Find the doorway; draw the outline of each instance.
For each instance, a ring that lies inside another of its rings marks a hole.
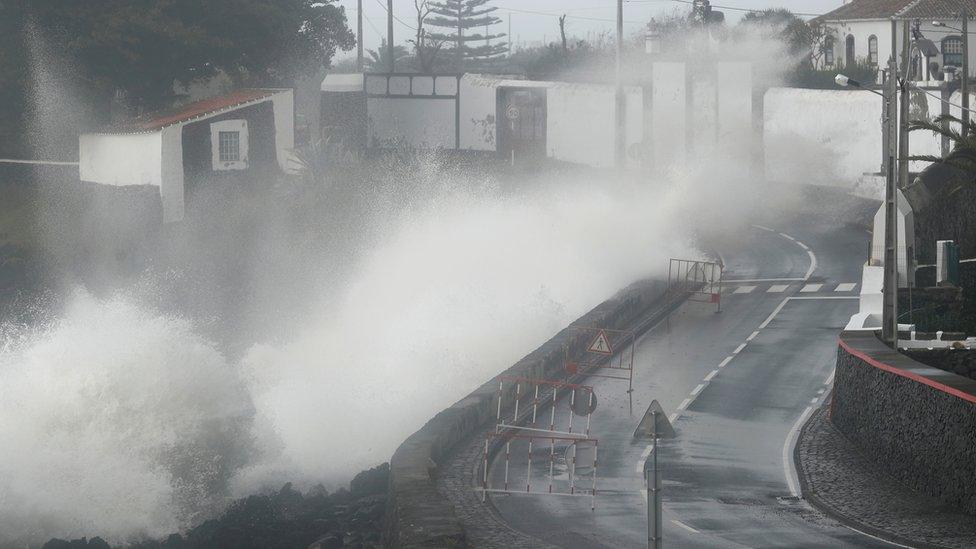
[[[504,158],[510,158],[514,164],[523,160],[544,158],[546,154],[546,89],[532,88],[499,88],[496,105],[498,132],[498,152]]]

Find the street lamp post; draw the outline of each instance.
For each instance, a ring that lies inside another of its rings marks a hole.
[[[894,53],[891,54],[883,93],[863,86],[861,83],[839,73],[835,78],[835,83],[842,87],[853,87],[866,90],[883,98],[882,137],[885,159],[883,168],[886,176],[885,195],[885,211],[886,217],[882,325],[882,340],[897,348],[897,272],[896,257],[897,231],[896,218],[897,214],[896,169],[896,151],[897,135],[895,129],[895,119],[897,90],[897,65]]]

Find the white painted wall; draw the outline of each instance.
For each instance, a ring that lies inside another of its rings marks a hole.
[[[161,165],[162,183],[160,187],[160,193],[163,212],[163,222],[167,223],[181,221],[184,216],[184,180],[182,138],[182,125],[176,125],[161,129],[162,152]]]
[[[613,86],[605,86],[561,83],[547,88],[547,156],[559,160],[583,164],[600,168],[612,168],[615,164],[615,111],[616,93]],[[625,138],[627,151],[643,141],[643,108],[642,91],[638,88],[626,88]],[[639,165],[639,159],[628,154],[628,165]]]
[[[82,134],[79,139],[79,178],[84,181],[116,186],[133,185],[147,185],[160,186],[162,181],[161,166],[162,145],[161,133],[157,131],[152,133],[119,135],[115,134]]]
[[[687,98],[685,64],[673,62],[655,62],[653,66],[653,75],[651,91],[652,95],[651,137],[652,158],[654,169],[665,170],[670,166],[683,164],[686,158],[687,136],[686,106]]]
[[[460,84],[460,148],[466,150],[489,151],[495,151],[497,146],[496,123],[497,116],[496,109],[497,88],[498,78],[493,79],[474,74],[467,74],[462,77]]]
[[[839,90],[813,90],[790,88],[771,88],[764,96],[763,140],[765,149],[766,176],[768,180],[787,182],[810,182],[814,180],[819,183],[853,188],[865,173],[879,173],[882,163],[882,145],[881,126],[882,104],[880,97],[867,91]],[[911,153],[939,155],[941,151],[941,140],[926,132],[913,132],[910,136]],[[928,102],[929,116],[933,117],[941,113],[941,102],[937,97],[925,96]],[[912,171],[918,171],[926,167],[926,163],[912,162]],[[957,93],[950,101],[958,104],[960,97]]]
[[[859,20],[861,21],[830,22],[827,26],[834,30],[834,53],[835,59],[834,68],[841,69],[845,63],[847,35],[855,36],[855,57],[859,60],[867,60],[869,53],[869,40],[872,35],[878,37],[878,64],[883,67],[887,64],[891,51],[891,20]],[[931,20],[921,21],[920,29],[924,37],[934,42],[941,52],[943,38],[951,35],[958,36],[962,34],[943,27],[933,26]],[[899,56],[903,43],[902,39],[903,31],[899,21],[895,46]],[[976,58],[976,40],[970,40],[969,49],[971,59]],[[946,20],[942,21],[952,27],[961,28],[961,20]],[[945,66],[941,54],[929,59],[939,63],[940,67]],[[971,64],[970,76],[976,75],[976,64]],[[976,32],[976,28],[969,31]],[[820,68],[824,68],[821,62]]]
[[[295,147],[295,127],[294,93],[289,89],[277,92],[272,96],[275,130],[276,156],[279,167],[287,173],[295,173],[295,164],[292,160],[293,151]]]
[[[719,62],[716,67],[718,88],[717,118],[718,122],[717,149],[720,156],[744,161],[743,166],[749,166],[753,150],[754,133],[753,124],[753,95],[752,64],[745,62]]]
[[[367,139],[371,146],[384,148],[399,145],[423,149],[446,148],[454,149],[455,143],[455,102],[450,99],[436,99],[374,98],[367,98]]]

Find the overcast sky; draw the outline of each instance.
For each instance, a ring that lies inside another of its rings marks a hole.
[[[568,14],[567,24],[568,34],[582,38],[615,28],[615,0],[491,0],[490,4],[498,7],[496,14],[503,20],[493,31],[506,33],[511,18],[511,38],[514,44],[556,39],[558,32],[557,15],[564,13]],[[714,8],[725,12],[728,20],[736,22],[744,12],[739,10],[785,7],[797,13],[820,14],[842,5],[843,0],[712,0]],[[625,33],[631,34],[639,30],[651,17],[677,9],[685,12],[690,9],[690,2],[678,0],[624,0]],[[386,0],[362,0],[365,19],[364,23],[365,47],[374,49],[386,32]],[[399,44],[412,37],[414,31],[405,25],[415,25],[414,0],[393,0],[394,12],[405,24],[394,22],[395,42]],[[339,0],[338,4],[345,7],[350,26],[355,33],[357,0]]]

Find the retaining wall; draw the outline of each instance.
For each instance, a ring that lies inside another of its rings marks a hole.
[[[955,374],[927,366],[887,347],[871,332],[842,332],[840,340],[831,408],[831,420],[837,428],[892,476],[915,491],[934,496],[966,513],[976,515],[976,382]]]
[[[384,533],[384,546],[400,548],[436,547],[468,547],[464,524],[459,520],[453,506],[437,489],[435,481],[439,466],[447,461],[458,444],[486,428],[488,422],[494,420],[498,383],[490,380],[469,395],[438,414],[397,448],[391,460],[390,488]],[[564,377],[564,362],[568,348],[570,354],[580,353],[589,342],[587,336],[571,326],[642,329],[636,323],[650,310],[662,304],[667,284],[661,281],[644,281],[635,284],[595,308],[501,374],[534,378],[557,379]]]

